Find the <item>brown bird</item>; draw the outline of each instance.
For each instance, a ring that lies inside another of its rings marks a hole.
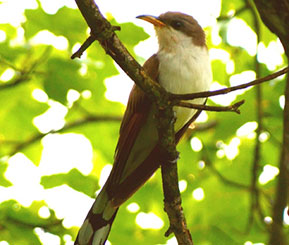
[[[75,244],[80,245],[100,245],[104,244],[108,236],[119,206],[124,202],[146,182],[159,167],[165,157],[161,153],[160,147],[158,143],[157,121],[155,117],[156,105],[149,100],[144,92],[135,85],[130,94],[127,108],[122,121],[118,143],[116,149],[113,168],[105,184],[96,199],[83,224],[78,234]],[[146,73],[154,80],[159,83],[168,91],[172,93],[181,94],[199,92],[208,90],[212,79],[211,69],[204,31],[193,17],[179,12],[168,12],[156,17],[145,15],[136,17],[148,21],[154,25],[158,40],[159,46],[158,52],[149,58],[143,66]],[[181,137],[192,122],[200,113],[193,109],[178,107],[173,108],[176,117],[175,128],[176,135],[175,135],[177,143]],[[201,104],[205,103],[205,99],[201,98],[193,101],[195,103]]]

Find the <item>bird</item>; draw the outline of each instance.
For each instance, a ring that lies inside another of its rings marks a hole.
[[[127,105],[120,128],[118,141],[115,152],[113,167],[109,176],[93,204],[82,225],[76,238],[75,245],[102,245],[106,242],[114,220],[120,205],[132,196],[153,174],[160,166],[165,158],[160,148],[157,127],[157,119],[155,115],[157,107],[139,87],[134,85],[131,91]],[[212,80],[212,75],[208,49],[204,30],[192,16],[179,12],[166,12],[157,17],[150,15],[141,15],[136,17],[153,24],[158,41],[159,49],[143,64],[143,69],[150,78],[157,82],[167,91],[171,93],[180,94],[208,91]],[[174,126],[176,144],[180,139],[185,131],[201,112],[194,109],[174,106],[173,110],[176,118]],[[197,104],[205,104],[206,98],[199,98],[190,101]]]

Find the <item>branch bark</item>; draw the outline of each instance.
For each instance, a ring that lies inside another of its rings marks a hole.
[[[289,72],[289,67],[285,67],[285,68],[261,78],[253,80],[253,81],[239,85],[222,89],[214,91],[201,92],[197,93],[187,94],[174,94],[170,93],[169,97],[172,101],[177,100],[190,100],[198,98],[205,98],[229,93],[238,90],[243,89],[263,83],[274,79],[280,76],[285,74]]]
[[[136,84],[138,86],[143,90],[152,101],[155,101],[159,109],[157,117],[158,121],[159,143],[168,158],[168,164],[162,165],[163,180],[164,179],[174,178],[177,174],[176,162],[170,162],[169,160],[175,160],[178,156],[176,149],[174,127],[174,115],[171,104],[168,98],[168,93],[158,84],[147,76],[142,68],[129,53],[120,41],[114,31],[117,28],[113,28],[110,24],[102,15],[93,0],[76,0],[77,5],[90,28],[93,37],[98,40],[104,49],[116,62]],[[183,215],[180,214],[177,226],[171,226],[178,241],[182,244],[192,245],[192,240],[189,231],[179,233],[176,228],[180,224],[181,226],[186,223]],[[179,200],[181,199],[179,191],[172,193],[174,197],[173,200]],[[179,212],[177,206],[173,205],[171,206],[175,213]],[[175,187],[178,189],[178,183],[177,178],[170,181],[177,183]],[[170,220],[176,220],[170,217],[170,213],[168,213]],[[165,197],[165,206],[166,204],[167,197]]]
[[[288,206],[288,196],[289,190],[288,186],[289,182],[289,77],[287,74],[287,80],[284,93],[285,97],[285,104],[283,114],[283,141],[280,159],[279,168],[280,173],[278,179],[272,217],[273,217],[273,221],[270,234],[269,243],[271,245],[284,245],[288,244],[283,229],[283,216],[286,203]],[[270,0],[254,0],[257,9],[265,25],[274,33],[278,36],[282,43],[288,60],[289,57],[289,0],[282,0],[278,1]]]

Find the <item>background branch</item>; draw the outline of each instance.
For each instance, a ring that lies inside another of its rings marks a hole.
[[[284,245],[288,244],[283,228],[283,215],[286,204],[288,204],[289,180],[289,110],[289,77],[287,73],[287,80],[284,93],[285,97],[285,104],[283,114],[283,141],[281,155],[280,157],[279,170],[280,171],[278,181],[276,188],[276,195],[274,203],[272,218],[273,217],[269,241],[269,245]],[[289,0],[281,0],[277,2],[273,0],[254,0],[255,4],[262,19],[266,26],[274,33],[278,36],[284,48],[288,61],[289,57]]]
[[[261,222],[264,224],[264,216],[260,202],[260,191],[258,185],[258,179],[260,172],[260,167],[262,144],[261,146],[260,136],[263,130],[263,108],[262,104],[263,100],[262,91],[262,85],[254,87],[256,94],[256,116],[258,125],[256,131],[255,147],[254,152],[254,156],[252,165],[251,188],[251,194],[250,192],[251,198],[250,213],[248,223],[247,231],[249,232],[253,225],[254,220],[254,216],[256,212],[259,216]],[[246,0],[246,4],[253,18],[254,28],[257,35],[257,39],[256,48],[260,42],[261,38],[261,33],[259,20],[258,16],[257,11],[250,0]],[[254,57],[255,71],[257,79],[261,77],[261,73],[260,70],[261,68],[257,58],[258,52]]]
[[[36,68],[45,62],[49,56],[49,54],[51,51],[51,47],[47,47],[44,51],[40,56],[29,65],[29,67],[19,68],[4,59],[5,58],[0,57],[0,63],[11,68],[19,74],[14,78],[10,80],[12,81],[4,82],[0,83],[0,91],[14,87],[28,81],[32,79],[32,76],[35,72]]]
[[[28,147],[32,144],[40,140],[47,135],[54,133],[59,133],[90,123],[101,122],[120,122],[122,118],[121,116],[95,116],[91,115],[86,117],[79,120],[76,120],[72,122],[68,123],[62,128],[58,130],[53,130],[46,133],[38,133],[21,142],[16,142],[12,142],[8,140],[7,143],[11,144],[13,143],[14,147],[12,151],[8,153],[9,156],[13,156],[15,154],[20,151],[22,151],[27,147]],[[6,144],[6,141],[1,141],[0,139],[0,145]]]

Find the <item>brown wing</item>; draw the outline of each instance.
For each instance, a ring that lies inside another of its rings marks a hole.
[[[151,107],[151,103],[143,91],[135,85],[134,85],[129,97],[128,104],[121,124],[119,140],[116,148],[114,165],[110,176],[107,184],[109,185],[108,192],[111,188],[113,189],[114,184],[118,184],[121,177],[131,150],[141,128],[146,121],[147,115]],[[153,55],[146,61],[143,67],[146,72],[153,80],[157,81],[158,77],[158,68],[159,62],[156,55]]]
[[[126,111],[121,125],[120,134],[115,156],[115,163],[107,184],[107,188],[108,194],[112,200],[114,206],[119,206],[126,200],[138,189],[142,186],[156,170],[160,166],[161,162],[165,157],[160,153],[162,152],[160,147],[157,143],[153,148],[151,152],[144,161],[137,166],[124,180],[120,181],[121,177],[124,175],[123,170],[124,170],[132,148],[140,130],[146,122],[146,118],[151,107],[151,103],[146,96],[138,87],[134,86],[131,93]],[[158,77],[158,73],[153,71],[158,70],[158,60],[155,54],[145,63],[144,67],[148,75],[150,75],[156,82]],[[201,111],[198,111],[176,134],[176,142],[178,142],[188,127],[197,117]]]

